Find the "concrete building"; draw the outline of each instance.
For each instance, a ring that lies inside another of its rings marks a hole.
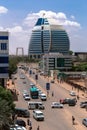
[[[38,58],[37,59],[42,57],[42,55],[52,52],[50,53],[61,53],[65,55],[68,55],[70,46],[69,38],[67,33],[61,25],[58,25],[58,23],[52,19],[43,18],[39,18],[36,23],[32,31],[32,33],[31,38],[29,43],[28,54],[30,58],[36,58],[34,59]]]
[[[8,70],[9,66],[9,33],[6,31],[0,31],[0,83],[4,86],[5,85],[5,81],[9,76]]]
[[[87,52],[75,52],[74,54],[78,60],[87,61]]]
[[[72,66],[72,58],[74,58],[70,55],[64,55],[60,53],[51,53],[43,55],[42,59],[40,63],[40,67],[42,71],[48,74],[49,72],[49,71],[53,70],[57,70],[62,71],[71,70]]]

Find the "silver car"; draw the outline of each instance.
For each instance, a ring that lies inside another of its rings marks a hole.
[[[62,104],[58,102],[52,102],[51,107],[52,108],[63,108],[63,104]]]
[[[85,118],[82,120],[82,124],[84,124],[87,128],[87,118]]]

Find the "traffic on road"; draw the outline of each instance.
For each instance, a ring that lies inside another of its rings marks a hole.
[[[66,130],[76,130],[74,129],[86,130],[87,122],[87,115],[87,103],[86,99],[81,99],[83,98],[78,99],[77,97],[77,93],[76,92],[71,90],[69,91],[60,86],[62,85],[57,83],[49,79],[44,77],[42,73],[38,73],[38,79],[35,78],[35,74],[37,74],[35,70],[36,69],[32,69],[32,73],[29,73],[28,70],[26,74],[23,69],[19,68],[16,74],[15,73],[15,77],[18,77],[15,80],[16,89],[19,91],[18,100],[19,101],[15,101],[16,107],[15,114],[16,112],[17,118],[16,124],[21,125],[19,126],[25,128],[26,130],[30,129],[35,130],[37,130],[38,127],[38,125],[40,130],[59,130],[57,129]],[[28,118],[32,123],[32,127],[29,126],[27,122]],[[72,121],[72,116],[76,117],[75,118],[75,123],[73,126]],[[49,83],[48,86],[47,85],[46,87],[47,83]],[[22,123],[17,123],[17,122],[21,122]],[[25,127],[24,125],[25,123]]]

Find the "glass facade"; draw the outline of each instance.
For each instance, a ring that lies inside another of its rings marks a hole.
[[[8,47],[9,49],[8,45],[9,47],[8,43],[9,45],[9,33],[4,31],[0,31],[0,78],[3,79],[1,78],[7,79],[9,76],[8,69],[9,71],[9,52]]]
[[[48,20],[47,18],[39,18],[36,23],[35,27],[33,28],[31,38],[29,43],[28,54],[31,57],[35,58],[35,54],[37,58],[42,56],[42,55],[50,52],[57,53],[68,54],[69,52],[70,45],[69,40],[69,38],[66,32],[61,26],[61,29],[59,25],[56,25],[56,28],[55,25],[52,24],[52,27],[51,24]]]

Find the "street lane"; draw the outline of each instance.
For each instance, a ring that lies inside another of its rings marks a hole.
[[[54,92],[54,97],[51,96],[51,92],[50,93],[50,95],[47,101],[44,101],[44,103],[46,108],[47,109],[43,110],[45,117],[45,121],[43,122],[35,121],[37,120],[33,119],[32,114],[32,110],[30,111],[31,115],[31,119],[33,124],[33,128],[36,129],[39,124],[42,130],[45,130],[43,129],[48,130],[54,130],[52,129],[57,130],[59,129],[64,130],[72,130],[76,129],[72,126],[72,114],[74,114],[77,120],[79,118],[80,114],[78,114],[78,112],[72,107],[70,107],[66,105],[64,105],[64,109],[52,109],[51,106],[52,101],[59,101],[60,98],[70,97],[68,92],[63,88],[59,86],[56,84],[51,84],[51,90],[49,91],[55,91]],[[16,103],[18,107],[19,107],[27,108],[28,106],[27,105],[27,101],[24,100],[22,94],[23,90],[26,89],[29,91],[29,84],[33,81],[29,81],[26,77],[26,79],[22,79],[18,78],[18,80],[16,82],[17,87],[20,92],[20,94],[18,100],[20,101],[16,102]],[[38,81],[41,87],[43,84],[43,88],[45,92],[46,91],[45,87],[45,83],[48,81],[44,81],[44,79],[39,77],[39,81]],[[81,110],[81,111],[82,113],[82,109],[80,109],[78,105],[76,107],[77,110]],[[26,81],[26,84],[23,84],[23,81]],[[41,101],[40,99],[36,99],[37,102],[37,100]],[[82,116],[81,118],[80,116],[80,122],[81,120]],[[85,127],[83,127],[84,129],[85,130]]]

